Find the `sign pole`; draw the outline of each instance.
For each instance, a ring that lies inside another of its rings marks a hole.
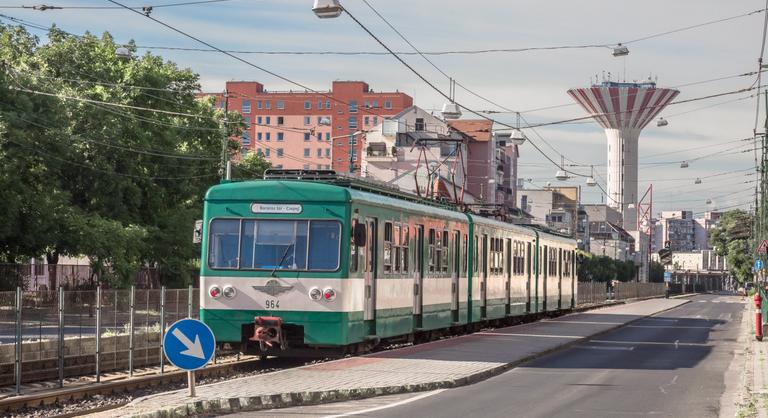
[[[191,397],[195,397],[195,372],[193,371],[189,371],[187,372],[188,378],[189,396]]]

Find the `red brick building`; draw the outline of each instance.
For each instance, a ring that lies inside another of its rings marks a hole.
[[[362,135],[385,118],[397,114],[413,104],[413,99],[403,92],[373,92],[366,83],[359,81],[334,81],[330,91],[315,92],[297,91],[267,91],[263,84],[253,81],[228,81],[226,85],[227,98],[221,93],[215,93],[217,106],[241,113],[250,129],[241,137],[241,155],[251,152],[262,153],[276,168],[333,169],[339,172],[351,172],[360,173],[360,156],[363,151]]]

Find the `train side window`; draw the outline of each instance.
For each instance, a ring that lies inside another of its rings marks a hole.
[[[359,265],[359,247],[356,245],[354,236],[355,235],[351,234],[350,243],[350,265],[349,269],[350,273],[354,273],[358,271]],[[354,231],[356,229],[358,222],[356,219],[353,219],[352,226],[351,230]]]
[[[476,235],[474,236],[473,249],[473,273],[477,273],[479,269],[479,249],[478,236]]]
[[[428,249],[429,262],[429,272],[434,272],[436,264],[436,251],[435,247],[436,237],[436,231],[430,227],[429,232],[428,241],[429,251]]]
[[[409,248],[410,242],[409,225],[403,225],[401,230],[402,234],[401,245],[402,272],[407,273],[409,269]]]
[[[442,255],[443,254],[442,247],[442,235],[441,231],[436,231],[435,244],[434,243],[435,252],[434,250],[435,262],[435,267],[433,271],[438,272],[442,271],[443,258]]]
[[[390,222],[385,222],[384,229],[384,247],[383,268],[385,273],[392,273],[392,256],[393,234],[393,224]]]
[[[467,273],[468,257],[468,238],[467,234],[464,234],[462,244],[462,252],[461,261],[462,265],[461,270],[465,275]]]
[[[449,264],[449,235],[448,231],[442,231],[442,257],[441,272],[448,272]]]
[[[563,275],[566,277],[570,277],[571,273],[571,251],[567,251],[563,253]]]
[[[557,248],[548,248],[548,276],[551,277],[557,276],[558,261],[557,258]]]
[[[394,236],[393,234],[394,241],[392,249],[394,261],[394,265],[393,272],[398,274],[401,270],[401,254],[402,256],[401,247],[401,238],[402,240],[401,231],[401,227],[399,224],[395,224],[394,227]]]

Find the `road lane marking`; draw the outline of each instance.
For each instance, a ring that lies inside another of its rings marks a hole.
[[[585,345],[581,346],[577,346],[573,348],[604,350],[628,351],[632,351],[636,347],[630,346],[596,346]]]
[[[479,332],[472,334],[473,335],[498,336],[528,337],[536,337],[555,338],[578,339],[584,338],[584,336],[557,335],[530,334],[518,333],[511,334],[505,333],[480,332]]]
[[[713,327],[701,326],[687,326],[667,325],[628,325],[627,328],[658,328],[681,329],[710,329]]]
[[[584,324],[605,325],[619,325],[625,323],[623,322],[609,322],[587,321],[579,321],[559,320],[546,320],[540,322],[545,323],[555,323],[578,324]]]
[[[673,342],[662,342],[640,341],[628,341],[606,340],[588,340],[592,343],[611,344],[619,344],[642,345],[657,345],[686,346],[712,347],[711,345],[704,343],[685,343]]]
[[[446,389],[440,389],[434,391],[421,394],[414,397],[403,400],[390,404],[369,408],[362,410],[346,413],[341,414],[324,416],[323,418],[339,418],[344,417],[364,414],[377,411],[391,408],[403,405],[423,399],[440,393]]]
[[[679,375],[675,375],[672,380],[668,383],[659,386],[659,390],[664,394],[665,394],[666,396],[667,392],[665,389],[665,387],[675,385],[679,377]]]

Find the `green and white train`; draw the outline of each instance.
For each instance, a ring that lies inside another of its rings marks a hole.
[[[455,208],[363,182],[335,178],[331,173],[318,173],[310,180],[301,172],[255,181],[223,183],[212,187],[205,196],[201,272],[201,319],[211,327],[218,342],[240,346],[241,351],[283,356],[326,355],[328,351],[353,353],[367,350],[384,340],[411,339],[457,327],[472,329],[486,323],[516,317],[573,309],[576,295],[576,242],[569,238],[460,211]]]

